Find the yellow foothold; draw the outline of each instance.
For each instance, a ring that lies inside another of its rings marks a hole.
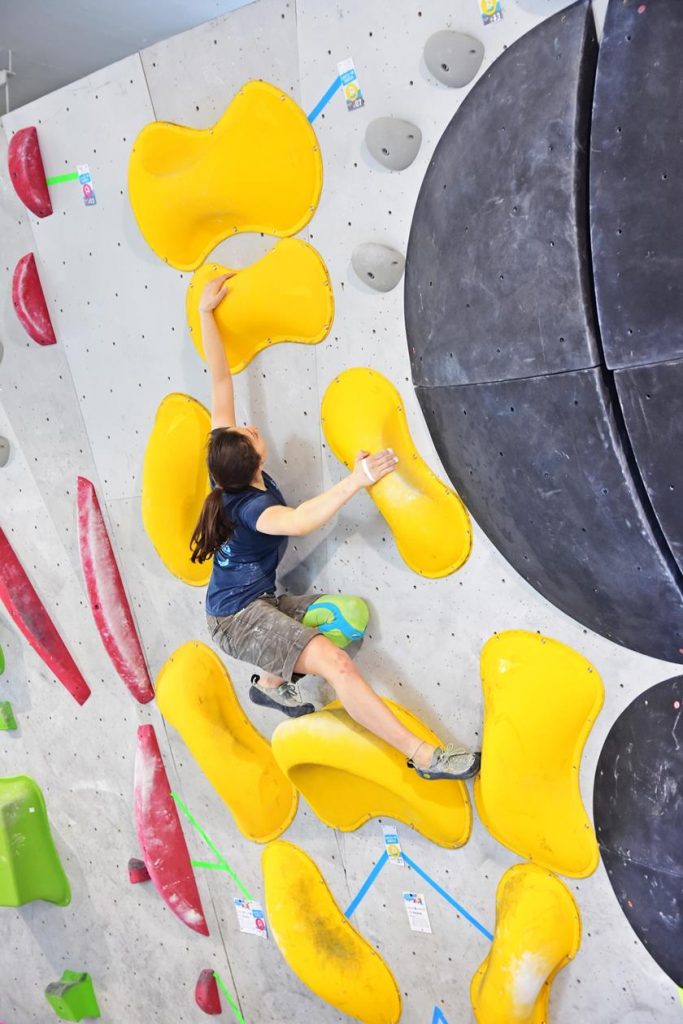
[[[314,344],[323,340],[329,330],[334,311],[334,300],[323,261],[313,247],[298,239],[287,239],[279,242],[261,259],[243,270],[235,271],[216,263],[205,264],[195,272],[187,291],[186,314],[192,340],[200,356],[204,358],[201,336],[199,302],[205,284],[213,278],[229,273],[235,274],[228,282],[228,294],[215,310],[215,319],[224,342],[225,351],[233,374],[240,373],[265,346],[287,341]]]
[[[179,270],[194,270],[230,231],[257,232],[283,237],[296,234],[307,224],[318,204],[322,186],[322,159],[314,150],[315,134],[303,111],[290,97],[268,82],[250,81],[238,92],[214,128],[198,130],[165,122],[149,123],[136,138],[129,163],[128,186],[131,205],[141,232],[154,252]]]
[[[245,715],[236,697],[230,676],[219,657],[205,644],[193,641],[179,647],[161,669],[155,685],[157,704],[162,715],[178,732],[207,778],[230,809],[240,831],[250,840],[263,843],[278,837],[287,829],[296,814],[298,797],[295,789],[279,769],[269,745]]]
[[[599,673],[586,674],[587,660],[571,648],[555,640],[524,631],[509,631],[496,634],[482,648],[481,671],[484,700],[484,719],[481,773],[475,782],[475,797],[480,817],[493,836],[510,849],[544,867],[570,877],[585,877],[593,873],[600,857],[594,830],[581,799],[578,774],[571,765],[578,765],[588,733],[603,703],[604,692]]]
[[[498,886],[496,901],[496,922],[493,942],[490,952],[473,977],[470,992],[475,1018],[478,1024],[547,1024],[550,989],[555,976],[573,957],[580,946],[581,928],[579,912],[573,897],[565,885],[553,874],[532,864],[517,864],[504,874]]]
[[[373,817],[386,817],[401,821],[442,847],[455,848],[466,844],[471,831],[472,815],[465,783],[455,780],[442,780],[433,786],[406,765],[406,757],[352,720],[339,701],[335,701],[322,710],[280,723],[272,735],[273,753],[280,767],[322,821],[330,827],[344,831],[353,831]],[[424,741],[435,746],[441,745],[439,738],[402,706],[383,697],[384,702],[407,728]]]
[[[401,997],[394,978],[382,957],[355,929],[336,902],[316,864],[304,851],[289,842],[281,840],[270,844],[263,852],[262,861],[265,892],[265,908],[273,938],[288,966],[315,995],[362,1024],[398,1024],[401,1014]]]
[[[200,564],[191,562],[190,540],[204,501],[211,488],[206,463],[206,450],[211,424],[209,412],[203,405],[188,395],[173,392],[160,403],[145,453],[142,487],[142,519],[146,531],[164,565],[175,576],[187,583],[196,586],[207,586],[211,572],[211,560]]]
[[[445,577],[460,568],[469,556],[471,545],[471,528],[468,514],[459,497],[434,474],[417,452],[408,428],[400,397],[392,383],[376,371],[365,368],[354,368],[344,372],[332,381],[323,398],[321,412],[323,431],[332,451],[344,465],[350,466],[360,450],[374,452],[392,446],[399,458],[398,468],[373,485],[369,492],[393,533],[400,555],[409,567],[419,574],[431,578]]]

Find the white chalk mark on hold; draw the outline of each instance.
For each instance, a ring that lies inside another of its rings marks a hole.
[[[537,1001],[540,991],[547,979],[551,969],[546,958],[540,953],[525,951],[522,956],[512,962],[509,968],[512,982],[512,996],[516,1012],[521,1017],[528,1016],[532,1011]]]

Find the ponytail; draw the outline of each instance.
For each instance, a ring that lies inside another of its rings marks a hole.
[[[202,563],[213,556],[220,547],[229,540],[234,531],[234,525],[225,512],[223,506],[223,488],[216,486],[206,498],[189,544],[192,549],[191,561]]]

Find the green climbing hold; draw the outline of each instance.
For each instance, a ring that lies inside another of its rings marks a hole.
[[[17,724],[13,712],[11,704],[9,701],[0,701],[0,731],[13,731],[17,729]]]
[[[44,799],[40,789],[33,779],[25,776],[0,778],[0,906],[21,906],[34,900],[42,899],[63,906],[69,905],[71,897],[70,886],[61,864],[51,833]]]
[[[0,675],[2,675],[4,671],[5,667],[5,659],[3,650],[0,644]]]
[[[302,621],[305,626],[316,627],[336,645],[341,648],[347,647],[352,641],[362,639],[369,620],[369,610],[367,604],[361,598],[351,595],[323,595],[309,606]]]
[[[52,983],[46,988],[45,993],[47,1000],[59,1018],[68,1021],[80,1021],[84,1018],[100,1018],[100,1012],[90,975],[86,973],[76,972],[65,970],[60,981]]]

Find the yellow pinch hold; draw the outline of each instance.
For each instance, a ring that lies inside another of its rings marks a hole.
[[[157,704],[162,715],[178,732],[204,774],[231,811],[238,828],[246,838],[259,843],[265,843],[281,835],[290,825],[297,811],[298,795],[275,761],[270,746],[245,715],[236,697],[230,676],[222,661],[208,646],[192,640],[178,648],[162,667],[155,684]]]
[[[216,263],[205,264],[194,273],[187,291],[186,307],[187,319],[192,340],[200,356],[204,359],[200,325],[199,302],[205,284],[213,278],[226,273],[235,274],[230,280],[228,294],[215,310],[215,319],[224,342],[226,356],[233,374],[241,372],[260,350],[284,341],[315,344],[323,340],[330,331],[334,315],[334,299],[327,268],[317,251],[303,240],[286,239],[279,242],[261,259],[243,270],[235,271]]]
[[[555,976],[576,954],[581,942],[581,919],[574,898],[563,882],[550,872],[531,864],[518,864],[509,869],[502,877],[497,890],[495,931],[491,951],[472,978],[470,994],[475,1017],[478,1024],[547,1024],[550,989]]]
[[[354,368],[345,371],[331,382],[323,398],[321,412],[323,432],[334,454],[350,469],[360,450],[375,451],[391,447],[399,458],[396,470],[371,487],[369,493],[391,529],[401,557],[412,570],[426,577],[439,578],[449,575],[462,566],[469,556],[472,537],[469,516],[459,496],[434,474],[419,454],[410,435],[401,396],[391,382],[378,372],[368,368]]]
[[[161,402],[145,452],[142,487],[142,519],[146,531],[164,565],[176,577],[193,586],[207,586],[211,572],[211,560],[200,564],[191,562],[190,540],[204,501],[211,489],[206,462],[206,449],[211,427],[210,414],[200,402],[185,394],[171,393]]]
[[[485,826],[497,840],[521,856],[568,877],[582,878],[594,873],[600,856],[593,826],[582,803],[579,781],[580,762],[584,744],[603,703],[604,691],[598,671],[581,654],[554,639],[523,631],[509,631],[494,635],[482,649],[481,670],[484,700],[484,721],[481,772],[474,784],[477,809]]]
[[[281,237],[297,234],[308,223],[318,204],[322,187],[322,162],[315,134],[303,111],[290,96],[268,82],[250,81],[239,90],[216,125],[207,129],[195,129],[166,122],[153,122],[144,127],[135,140],[129,162],[128,187],[131,206],[142,235],[156,254],[166,262],[180,270],[195,270],[222,239],[239,232],[260,232]]]
[[[405,756],[352,720],[339,701],[334,701],[322,710],[278,724],[271,739],[274,756],[280,767],[322,821],[330,827],[344,831],[353,831],[374,817],[382,816],[401,821],[443,848],[458,848],[467,842],[472,828],[472,814],[465,783],[455,780],[428,781],[420,778],[415,771],[407,767]],[[384,702],[406,727],[428,743],[440,746],[440,739],[401,705],[383,698]]]
[[[262,858],[265,892],[265,907],[273,938],[288,966],[315,995],[362,1024],[397,1024],[401,1015],[401,998],[395,979],[382,957],[355,929],[336,902],[316,864],[304,851],[289,842],[281,840],[270,844],[263,852]]]

